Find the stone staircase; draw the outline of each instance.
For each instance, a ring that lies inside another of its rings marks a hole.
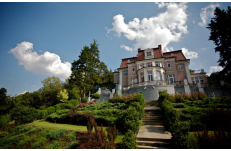
[[[145,104],[147,104],[145,108],[145,114],[143,118],[142,117],[143,126],[141,126],[137,135],[137,138],[136,143],[138,147],[138,149],[169,149],[174,148],[174,147],[171,141],[171,137],[172,137],[170,132],[165,131],[165,129],[163,125],[163,121],[161,115],[161,109],[152,103],[152,105],[150,105],[147,103]]]

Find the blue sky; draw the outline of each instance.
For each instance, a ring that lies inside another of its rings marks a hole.
[[[203,69],[209,74],[215,71],[220,71],[222,68],[218,66],[219,53],[215,53],[213,41],[208,41],[210,32],[206,27],[212,17],[214,8],[218,6],[222,9],[226,9],[231,3],[219,3],[215,2],[209,3],[153,3],[149,2],[143,3],[104,3],[100,2],[96,3],[84,3],[80,2],[70,3],[6,3],[0,2],[0,64],[0,87],[6,88],[9,94],[13,95],[22,93],[26,91],[32,92],[37,90],[42,87],[41,81],[49,76],[56,76],[63,80],[69,76],[71,64],[74,60],[77,60],[84,45],[90,45],[95,38],[99,44],[100,58],[111,70],[117,69],[120,65],[122,58],[132,57],[137,55],[137,49],[153,48],[161,44],[164,52],[182,49],[187,58],[191,59],[190,68],[196,70]]]

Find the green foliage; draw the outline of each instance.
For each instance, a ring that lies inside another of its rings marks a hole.
[[[186,143],[186,148],[189,149],[199,149],[199,146],[197,142],[197,139],[192,132],[190,132],[187,138]]]
[[[14,129],[14,132],[17,132],[21,129],[23,129],[28,126],[24,125],[18,125],[20,126],[16,126]]]
[[[12,116],[16,123],[29,123],[37,119],[38,115],[38,111],[34,108],[26,107],[19,106],[19,107],[13,109],[13,114]]]
[[[66,89],[62,90],[59,90],[61,91],[57,94],[57,98],[62,102],[67,102],[68,98],[68,93]]]
[[[0,148],[3,149],[8,149],[12,146],[16,144],[19,140],[20,140],[25,136],[22,134],[14,136],[10,136],[6,138],[4,138],[4,139],[0,141]]]
[[[45,110],[47,108],[45,107],[47,106],[43,105],[38,108],[41,110]]]
[[[32,128],[31,126],[27,126],[23,128],[18,131],[18,133],[22,133],[28,131]]]
[[[92,98],[96,99],[100,99],[101,97],[101,95],[97,93],[94,93],[92,96]]]
[[[48,133],[47,137],[46,135],[47,139],[53,140],[56,140],[63,136],[67,130],[65,129],[59,129],[57,130],[56,130],[53,132]]]
[[[126,149],[137,149],[136,142],[136,138],[134,132],[132,130],[128,130],[124,137],[123,137],[122,141],[121,148]]]
[[[39,138],[41,139],[31,145],[30,149],[34,149],[39,147],[43,145],[47,140],[46,138]]]
[[[81,102],[83,103],[87,102],[88,98],[87,97],[83,97],[85,98],[82,98]]]
[[[68,101],[68,104],[73,104],[71,105],[75,106],[79,104],[79,100],[77,99],[70,99],[72,100]]]
[[[80,132],[74,131],[70,133],[69,133],[66,138],[67,141],[75,141],[78,133]]]
[[[69,110],[65,109],[66,110],[59,110],[55,113],[52,114],[48,116],[47,120],[53,122],[57,123],[55,122],[61,122],[62,124],[63,120],[64,122],[68,114]]]
[[[45,129],[41,131],[40,135],[43,137],[47,136],[47,134],[52,130],[50,129]]]
[[[8,135],[8,132],[4,131],[0,131],[0,138],[2,138]]]
[[[51,106],[46,109],[49,115],[50,114],[55,112],[55,107]]]
[[[24,139],[20,142],[17,144],[16,148],[19,148],[29,143],[30,143],[31,139],[32,138],[28,138]]]
[[[36,127],[30,130],[25,134],[29,135],[35,133],[41,130],[43,128],[39,127]]]
[[[116,96],[112,98],[109,98],[109,102],[114,103],[128,103],[128,104],[134,101],[134,96],[136,95],[132,94],[128,94],[126,95],[125,95],[121,97],[116,97]]]
[[[0,118],[0,127],[2,127],[7,124],[11,121],[11,117],[10,114],[4,114],[6,115],[1,115]]]
[[[42,119],[48,116],[49,115],[47,110],[37,110],[38,112],[38,119]]]
[[[62,148],[63,149],[74,149],[78,148],[79,144],[78,142],[74,141],[72,142],[70,142],[72,143]]]
[[[77,87],[75,87],[70,90],[68,90],[68,95],[70,100],[74,99],[75,100],[79,100],[80,97],[79,94],[80,93]]]
[[[48,145],[43,148],[47,149],[59,149],[59,145],[60,145],[59,141],[54,141],[53,143]]]
[[[132,132],[137,133],[141,124],[140,120],[139,119],[138,113],[134,107],[129,107],[124,113],[121,121],[123,122],[123,132],[127,132],[129,130],[134,131]]]
[[[118,98],[122,96],[118,93],[117,94],[116,92],[115,97],[119,97]]]

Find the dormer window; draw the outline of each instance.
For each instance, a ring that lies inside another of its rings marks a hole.
[[[151,56],[151,52],[147,52],[147,54],[146,52],[147,56]]]
[[[157,60],[155,63],[155,67],[156,65],[158,68],[159,65]]]
[[[152,66],[152,63],[147,63],[147,66],[150,67]]]

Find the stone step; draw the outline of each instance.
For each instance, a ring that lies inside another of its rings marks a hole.
[[[160,147],[166,147],[170,148],[173,147],[173,144],[169,142],[165,142],[155,141],[136,141],[136,144],[139,146],[145,146]]]
[[[163,122],[161,121],[142,121],[143,125],[163,125]]]
[[[157,111],[145,111],[145,114],[160,114],[161,115],[162,114],[161,111],[155,110]]]
[[[139,146],[141,145],[137,146],[139,150],[140,149],[170,149],[168,148],[163,147],[159,147],[147,146]]]
[[[162,114],[160,113],[145,113],[144,117],[145,116],[162,116]]]
[[[156,101],[145,101],[145,107],[153,107],[158,105],[158,102]]]
[[[159,119],[157,120],[162,120],[162,117],[160,116],[145,116],[141,119],[144,120],[153,120],[151,119],[156,120]]]
[[[158,142],[171,142],[172,140],[171,139],[159,138],[155,138],[141,137],[137,137],[137,141],[145,141]]]

